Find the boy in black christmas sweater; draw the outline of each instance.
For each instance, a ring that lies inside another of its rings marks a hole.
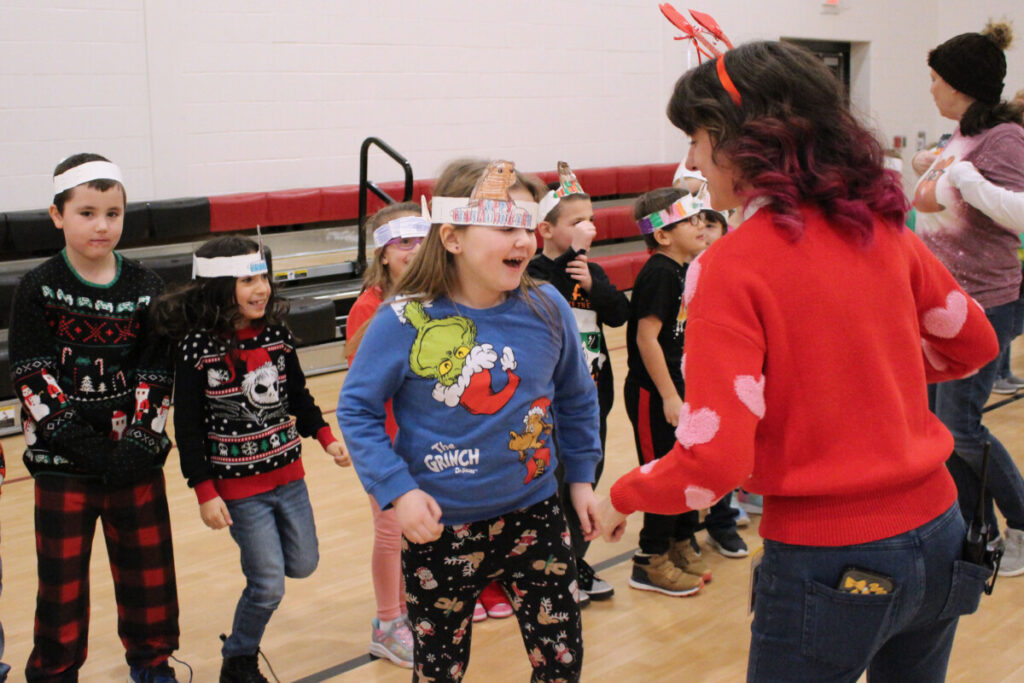
[[[625,324],[629,316],[629,301],[609,280],[601,266],[588,260],[587,252],[596,233],[592,203],[567,164],[559,161],[559,183],[540,202],[538,230],[544,240],[543,251],[530,261],[527,272],[531,277],[552,283],[569,303],[578,326],[585,358],[597,387],[600,411],[600,436],[603,454],[606,437],[607,417],[614,401],[614,382],[603,325],[617,327]],[[577,559],[580,589],[589,597],[598,600],[609,598],[614,592],[611,585],[597,577],[583,558],[588,547],[571,505],[565,505],[574,553]],[[601,475],[604,461],[603,455],[595,474],[595,486]],[[568,500],[568,490],[563,490],[563,500]]]
[[[178,646],[178,608],[168,509],[162,468],[171,444],[163,430],[169,412],[172,375],[170,348],[153,336],[148,320],[149,304],[163,289],[158,276],[114,251],[122,232],[126,200],[120,169],[98,154],[77,154],[62,161],[54,171],[53,223],[64,235],[66,248],[23,276],[15,296],[9,334],[12,381],[21,401],[26,465],[36,482],[35,517],[39,579],[33,650],[25,670],[27,680],[73,680],[86,658],[89,611],[89,560],[97,518],[102,519],[118,604],[118,627],[133,681],[175,681],[166,659]]]

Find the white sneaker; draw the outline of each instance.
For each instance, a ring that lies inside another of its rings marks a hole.
[[[1024,531],[1010,528],[1006,528],[1003,535],[1004,539],[1004,552],[998,573],[1001,576],[1011,577],[1024,574]]]

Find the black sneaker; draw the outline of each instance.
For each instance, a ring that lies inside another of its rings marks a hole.
[[[745,557],[749,555],[748,547],[742,538],[734,528],[723,530],[717,530],[713,532],[709,529],[708,536],[708,545],[715,549],[724,556],[730,558],[738,558]]]
[[[579,587],[583,591],[592,599],[596,601],[601,601],[611,598],[614,594],[614,587],[609,583],[598,577],[592,567],[580,557],[577,561]]]
[[[259,670],[257,654],[231,657],[224,657],[219,679],[220,683],[269,683],[269,681]]]
[[[177,683],[177,680],[174,669],[169,665],[165,663],[152,667],[130,667],[130,683]]]

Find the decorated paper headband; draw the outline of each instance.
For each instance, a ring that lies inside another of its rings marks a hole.
[[[257,225],[258,248],[256,252],[232,256],[200,257],[193,255],[193,268],[192,279],[201,278],[232,277],[238,278],[247,277],[268,273],[268,266],[264,257],[264,249],[260,229]]]
[[[661,229],[699,213],[704,207],[703,203],[695,196],[687,194],[666,209],[652,213],[636,221],[642,234],[651,234],[657,229]]]
[[[695,196],[702,205],[702,211],[711,211],[720,215],[723,221],[728,222],[728,217],[726,213],[712,208],[711,205],[710,194],[706,180],[701,186]]]
[[[124,185],[122,174],[118,166],[108,161],[90,161],[71,168],[53,178],[54,196],[58,195],[67,190],[94,180],[113,180]]]
[[[575,175],[567,162],[558,161],[559,186],[549,192],[541,199],[538,214],[539,220],[544,220],[563,198],[576,194],[585,194]]]
[[[430,227],[430,220],[419,216],[404,216],[390,221],[376,229],[373,234],[375,248],[379,249],[385,247],[391,240],[406,238],[420,238],[425,237]]]
[[[431,201],[431,210],[427,212],[424,200],[424,218],[429,217],[432,224],[473,225],[492,227],[516,227],[534,231],[537,220],[537,204],[533,202],[517,202],[511,199],[508,191],[516,180],[514,163],[507,161],[491,161],[481,176],[468,199],[464,197],[444,197],[434,196]]]

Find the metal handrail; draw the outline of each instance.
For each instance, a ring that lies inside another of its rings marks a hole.
[[[368,202],[368,190],[373,192],[377,197],[388,204],[393,204],[397,201],[375,183],[367,178],[369,150],[372,144],[376,146],[402,166],[404,174],[404,195],[402,201],[411,201],[413,189],[413,174],[410,162],[393,148],[382,140],[376,137],[368,137],[362,142],[360,150],[360,173],[358,203],[359,212],[358,219],[358,253],[356,265],[356,274],[361,275],[365,270],[367,262],[366,253],[366,240],[365,225]]]

